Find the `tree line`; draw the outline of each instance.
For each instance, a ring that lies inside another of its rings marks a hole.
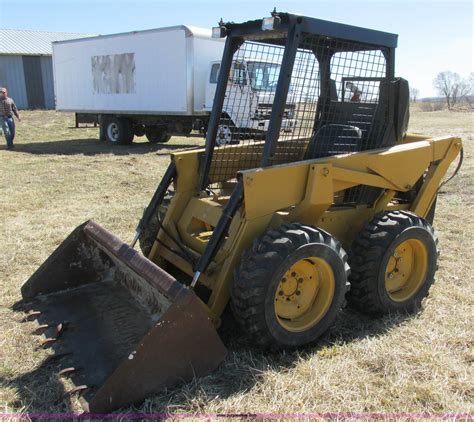
[[[445,99],[448,109],[452,110],[455,105],[463,101],[465,101],[471,104],[473,99],[469,97],[474,96],[474,72],[471,72],[467,78],[462,78],[458,73],[450,71],[444,71],[439,73],[433,81],[433,86],[439,95]],[[416,87],[410,88],[410,98],[412,102],[416,102],[419,95],[419,90]]]

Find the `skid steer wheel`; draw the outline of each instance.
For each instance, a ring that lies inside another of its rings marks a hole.
[[[311,226],[296,224],[287,224],[276,230],[271,230],[254,242],[253,247],[243,253],[241,262],[235,272],[231,293],[231,302],[234,315],[245,331],[249,333],[259,346],[277,348],[300,346],[313,342],[325,332],[334,321],[343,303],[346,290],[349,267],[347,263],[347,255],[337,240],[329,234]]]
[[[434,279],[438,259],[437,238],[433,229],[427,221],[407,211],[392,211],[377,216],[365,226],[353,243],[349,262],[352,270],[350,278],[351,289],[347,296],[348,302],[361,312],[371,315],[383,314],[394,312],[413,312],[419,310],[423,298],[427,296]]]
[[[172,198],[175,192],[172,191],[168,191],[158,209],[156,213],[151,217],[150,221],[143,231],[139,238],[139,244],[143,254],[146,257],[148,257],[150,253],[156,238],[159,228],[159,221],[163,221]]]

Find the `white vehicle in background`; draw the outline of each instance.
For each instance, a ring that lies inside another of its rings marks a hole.
[[[280,69],[280,63],[274,62],[248,59],[234,62],[226,92],[226,98],[231,101],[224,101],[223,111],[226,115],[229,123],[218,128],[216,144],[226,144],[236,142],[247,134],[263,134],[267,131],[274,97]],[[206,101],[205,108],[210,111],[212,107],[220,64],[220,61],[212,63],[208,80],[209,84],[206,88]],[[291,131],[296,123],[294,116],[295,104],[290,102],[286,104],[282,125],[282,130]]]
[[[76,124],[91,122],[100,124],[100,138],[116,144],[132,143],[134,136],[145,136],[151,143],[167,142],[171,135],[188,136],[193,129],[205,134],[212,106],[224,44],[223,39],[211,37],[211,30],[184,26],[171,27],[63,41],[53,43],[53,57],[56,103],[57,111],[76,112]],[[232,84],[227,88],[233,91],[228,97],[233,99],[233,103],[226,104],[224,109],[229,121],[219,127],[216,143],[222,144],[238,142],[242,137],[257,133],[264,134],[267,129],[280,67],[279,63],[257,61],[250,58],[234,62],[232,73]],[[288,104],[282,130],[290,130],[295,124],[292,114],[295,105]]]

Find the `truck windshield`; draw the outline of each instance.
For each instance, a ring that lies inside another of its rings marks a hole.
[[[253,61],[249,61],[247,64],[248,72],[252,88],[259,91],[273,91],[276,89],[280,68],[280,64],[276,63],[259,62]]]

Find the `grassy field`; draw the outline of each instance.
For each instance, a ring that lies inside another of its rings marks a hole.
[[[474,261],[474,114],[442,111],[425,113],[414,111],[411,120],[411,131],[435,135],[455,134],[464,138],[465,160],[460,174],[440,191],[435,225],[440,237],[441,256],[436,282],[422,312],[414,317],[392,316],[373,321],[349,309],[343,310],[336,324],[317,346],[296,352],[264,355],[234,331],[234,337],[225,332],[224,339],[230,351],[225,363],[211,375],[147,400],[137,411],[181,413],[262,412],[281,413],[304,412],[474,412],[473,279],[471,266]],[[1,412],[80,411],[77,399],[62,400],[68,382],[58,380],[53,370],[40,365],[48,351],[36,349],[41,339],[31,336],[34,323],[19,323],[22,314],[12,311],[12,305],[20,299],[20,287],[72,229],[90,217],[126,241],[131,241],[136,223],[168,164],[168,154],[173,150],[201,145],[203,141],[197,138],[173,138],[167,145],[153,145],[143,142],[124,147],[113,147],[97,141],[98,129],[73,129],[73,115],[36,111],[23,112],[14,151],[0,150],[2,229],[0,233],[0,269],[2,276],[0,291],[0,401]]]

